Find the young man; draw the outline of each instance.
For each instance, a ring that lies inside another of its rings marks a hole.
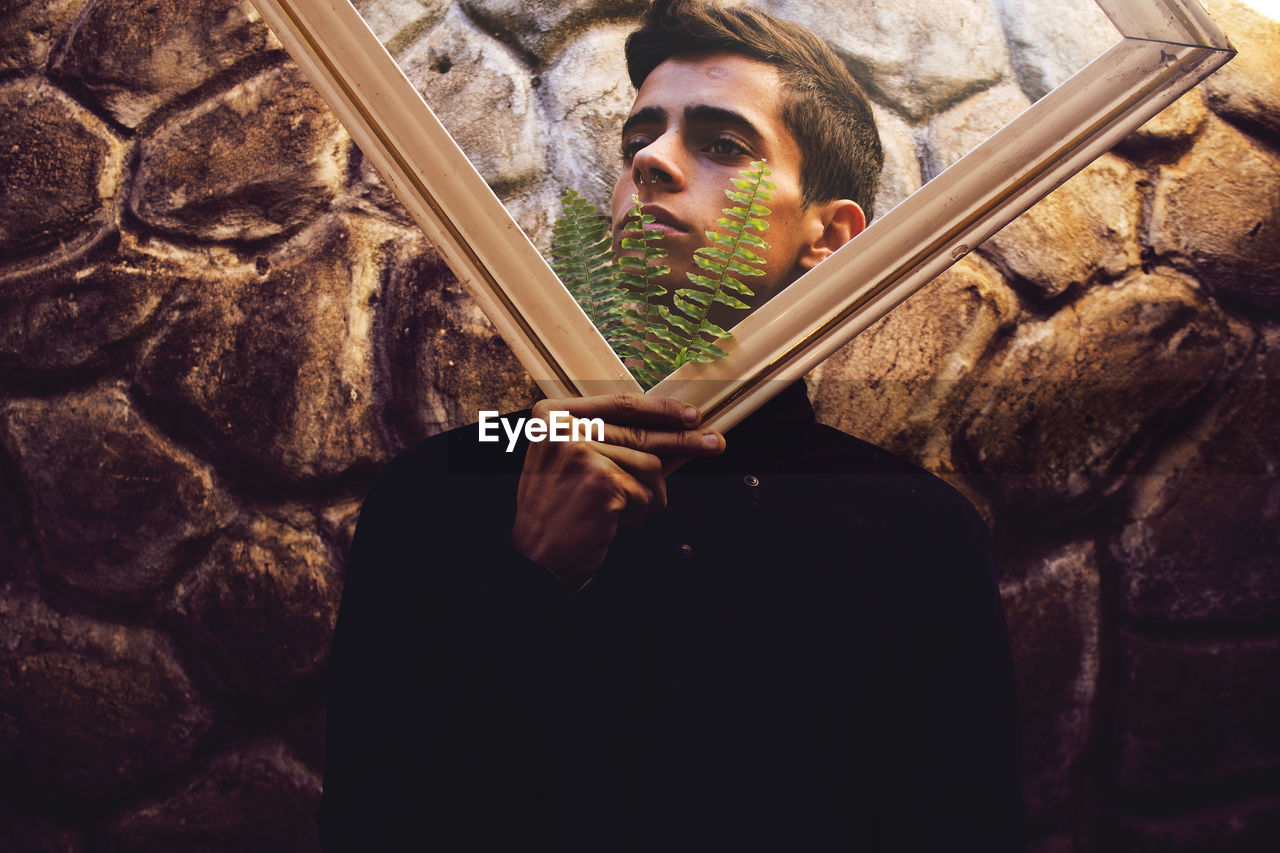
[[[533,443],[510,455],[469,428],[430,439],[399,456],[369,492],[353,548],[330,668],[331,701],[322,831],[328,850],[390,849],[620,851],[1018,849],[1019,819],[1012,682],[999,602],[989,570],[983,526],[967,503],[941,481],[865,443],[816,423],[800,382],[724,436],[698,428],[699,414],[677,400],[613,397],[539,402],[535,416],[559,409],[609,422],[603,442]],[[615,194],[615,215],[637,195],[664,235],[674,282],[722,206],[728,180],[751,160],[768,158],[774,184],[766,292],[780,289],[861,231],[880,159],[866,100],[836,57],[810,33],[745,9],[658,0],[628,43],[628,63],[639,96],[622,132],[623,169]],[[693,460],[668,478],[662,465],[673,457]]]

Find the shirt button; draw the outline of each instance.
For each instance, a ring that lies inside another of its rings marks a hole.
[[[744,476],[743,481],[745,485],[751,488],[755,488],[759,486],[760,482],[759,478],[751,474]]]
[[[694,550],[692,546],[688,544],[680,544],[676,549],[678,555],[684,558],[690,558],[693,556]]]

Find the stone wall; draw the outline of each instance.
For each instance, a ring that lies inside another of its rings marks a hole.
[[[322,765],[324,659],[341,587],[342,559],[369,478],[399,447],[492,408],[521,407],[536,390],[248,5],[232,0],[14,0],[0,21],[0,622],[0,837],[8,850],[311,850]],[[1280,430],[1280,27],[1229,0],[1209,4],[1242,53],[1229,65],[814,372],[810,387],[822,419],[919,461],[966,491],[992,524],[1023,704],[1027,806],[1036,851],[1254,851],[1280,846]],[[369,0],[362,7],[528,230],[543,240],[562,185],[602,198],[612,163],[608,138],[630,97],[615,50],[636,0],[518,3],[487,0]],[[885,210],[1114,39],[1087,3],[1054,3],[1048,13],[1018,0],[913,0],[848,9],[832,0],[773,0],[773,9],[824,26],[872,92],[889,154],[880,207]]]

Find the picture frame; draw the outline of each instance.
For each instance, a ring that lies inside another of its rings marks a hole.
[[[1227,38],[1196,0],[1094,0],[1120,33],[1118,42],[871,225],[864,232],[744,319],[723,347],[730,355],[712,362],[686,364],[648,391],[698,405],[705,425],[725,431],[805,373],[1234,56]],[[543,392],[552,397],[641,390],[637,383],[348,0],[253,0],[262,16],[487,316]]]

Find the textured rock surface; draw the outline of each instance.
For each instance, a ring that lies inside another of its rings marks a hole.
[[[0,595],[0,751],[7,773],[16,773],[30,788],[46,796],[86,800],[118,798],[128,787],[185,765],[198,738],[210,727],[212,716],[178,663],[169,639],[153,630],[125,626],[81,616],[66,616],[24,596]]]
[[[1137,174],[1118,157],[1104,155],[987,241],[982,250],[1036,296],[1044,298],[1056,297],[1068,288],[1081,286],[1097,278],[1116,278],[1140,263],[1137,240],[1142,199],[1136,182]]]
[[[15,796],[12,800],[0,800],[0,826],[5,827],[5,844],[14,850],[29,851],[33,853],[81,853],[87,849],[80,833],[59,825],[59,821],[45,810]]]
[[[34,71],[43,66],[54,43],[83,6],[86,0],[11,0],[5,7],[5,13],[9,18],[9,25],[0,30],[0,71]]]
[[[483,314],[466,295],[431,248],[420,242],[399,258],[390,269],[387,284],[387,306],[381,358],[391,390],[391,416],[402,443],[410,443],[449,428],[471,422],[480,409],[509,410],[528,408],[537,397],[535,385],[518,369],[516,361]]]
[[[1140,159],[1146,154],[1154,152],[1158,157],[1167,157],[1167,152],[1176,147],[1185,148],[1201,130],[1209,114],[1204,104],[1203,87],[1198,87],[1191,90],[1135,131],[1117,147],[1125,155]]]
[[[966,387],[966,380],[996,335],[1011,326],[1019,311],[1014,296],[997,273],[982,260],[970,257],[957,264],[838,352],[811,374],[811,396],[820,420],[898,452],[905,452],[932,469],[950,468],[951,423],[949,402]]]
[[[1010,82],[1004,82],[972,96],[944,112],[935,115],[929,119],[924,139],[925,153],[925,175],[930,178],[940,173],[972,150],[1028,107],[1030,102],[1022,91]]]
[[[499,191],[540,175],[546,170],[546,136],[541,132],[539,112],[530,76],[509,49],[479,30],[454,6],[435,29],[397,55],[399,64],[486,181]]]
[[[1132,853],[1252,853],[1274,849],[1280,840],[1280,798],[1273,796],[1255,796],[1207,807],[1173,811],[1168,814],[1119,816],[1101,840],[1112,849],[1128,851]]]
[[[519,52],[531,55],[537,62],[547,63],[556,50],[575,32],[586,24],[600,19],[617,18],[632,20],[646,7],[644,0],[536,0],[463,0],[462,6],[487,29]]]
[[[0,208],[0,259],[12,259],[20,253],[48,247],[57,242],[83,241],[85,232],[94,232],[113,220],[112,202],[118,189],[124,146],[102,122],[63,93],[35,77],[0,82],[0,185],[5,186],[4,203]]]
[[[353,4],[374,35],[387,47],[393,55],[398,55],[405,44],[416,40],[438,23],[450,4],[448,0],[356,0]]]
[[[1038,100],[1120,40],[1120,35],[1099,6],[1092,0],[1063,0],[1050,4],[1026,0],[994,0],[1009,44],[1018,80],[1023,90],[1031,100]]]
[[[921,119],[999,81],[1011,73],[1007,49],[994,7],[989,0],[903,0],[893,3],[850,4],[833,0],[802,2],[795,0],[769,0],[758,5],[818,31],[855,64],[865,85],[878,98],[912,119]]]
[[[171,119],[140,145],[138,174],[130,200],[130,208],[142,221],[163,231],[222,240],[257,240],[293,231],[325,209],[339,191],[346,176],[348,141],[334,116],[295,70],[271,69],[217,97]]]
[[[0,432],[18,470],[41,548],[44,570],[72,586],[99,595],[130,598],[155,592],[167,581],[183,555],[184,547],[218,526],[225,508],[210,470],[171,443],[139,414],[121,388],[109,386],[50,399],[16,399],[0,408]]]
[[[1221,313],[1180,277],[1136,274],[1115,287],[1096,288],[1044,321],[1024,324],[1000,355],[991,360],[966,406],[976,414],[961,436],[973,465],[987,476],[1012,511],[1034,511],[1041,523],[1085,512],[1117,488],[1163,425],[1184,412],[1215,378],[1226,378],[1238,353],[1237,333]]]
[[[105,348],[135,333],[156,311],[183,273],[183,267],[163,254],[141,248],[128,234],[112,253],[102,253],[94,258],[76,258],[69,262],[10,280],[0,286],[6,297],[0,299],[0,362],[37,370],[71,368],[101,356]]]
[[[1205,82],[1204,91],[1207,102],[1214,111],[1228,118],[1265,129],[1275,138],[1280,135],[1280,65],[1275,60],[1275,46],[1280,40],[1280,22],[1273,17],[1267,17],[1239,0],[1209,0],[1206,4],[1239,53],[1234,60]]]
[[[288,694],[300,679],[318,672],[327,656],[340,595],[340,577],[332,552],[316,534],[261,518],[215,542],[199,566],[175,584],[169,608],[180,632],[190,634],[210,655],[218,680],[259,699],[276,700]]]
[[[272,43],[269,32],[252,5],[244,0],[212,0],[195,5],[177,0],[142,0],[129,5],[129,14],[121,14],[121,5],[111,0],[91,0],[86,13],[79,19],[67,46],[54,65],[55,76],[70,79],[93,95],[123,125],[133,128],[146,119],[155,109],[200,86],[217,73],[260,53]]]
[[[630,84],[620,47],[632,26],[617,24],[594,29],[568,47],[541,78],[552,119],[557,125],[558,143],[551,152],[553,173],[564,188],[573,188],[603,211],[608,211],[619,162],[617,141],[635,93]]]
[[[166,316],[166,328],[142,364],[141,383],[163,408],[177,404],[216,453],[232,456],[255,476],[301,479],[339,475],[356,465],[371,465],[386,456],[374,408],[371,327],[383,256],[392,249],[402,232],[360,218],[323,220],[281,251],[231,269],[204,269],[202,280],[183,289]]]
[[[24,850],[286,851],[315,849],[314,811],[323,761],[325,645],[360,502],[377,466],[407,442],[534,399],[534,385],[246,3],[156,0],[12,0],[0,15],[0,662],[0,847]],[[1280,849],[1276,675],[1280,643],[1280,485],[1276,245],[1280,42],[1277,25],[1231,0],[1210,0],[1241,53],[1227,68],[1126,139],[1108,156],[833,357],[810,377],[819,416],[931,467],[970,497],[992,526],[1023,708],[1025,794],[1033,853],[1081,850],[1240,853]],[[391,53],[400,55],[526,231],[543,244],[566,185],[603,201],[616,175],[616,123],[629,106],[618,47],[636,0],[358,0]],[[1086,0],[943,0],[846,4],[823,0],[768,0],[829,34],[871,93],[887,153],[878,210],[882,215],[1110,40]]]
[[[1022,720],[1024,801],[1028,819],[1041,822],[1069,815],[1074,769],[1090,740],[1099,675],[1099,652],[1102,625],[1099,574],[1093,542],[1076,542],[1018,569],[1019,579],[1001,582],[1001,592],[1010,633]]]
[[[911,126],[892,111],[873,103],[872,107],[884,154],[884,163],[877,188],[875,203],[875,217],[879,218],[921,187],[923,183],[922,169],[918,157],[918,145]]]
[[[1256,622],[1280,616],[1280,435],[1275,428],[1280,419],[1280,400],[1276,378],[1280,373],[1280,336],[1273,332],[1239,373],[1225,383],[1222,399],[1204,424],[1187,439],[1174,445],[1154,463],[1152,472],[1136,479],[1130,519],[1111,547],[1123,577],[1128,612],[1136,619],[1158,622],[1233,620]]]
[[[320,778],[297,761],[280,744],[268,741],[250,744],[217,757],[171,794],[148,802],[118,817],[108,829],[107,851],[227,851],[318,850],[315,821],[320,795]]]
[[[1280,642],[1273,638],[1262,640],[1181,641],[1124,636],[1119,722],[1121,742],[1117,780],[1126,789],[1147,790],[1229,779],[1280,765],[1280,731],[1273,723],[1280,711],[1280,681],[1274,677],[1280,662]]]
[[[1152,202],[1150,243],[1156,253],[1169,256],[1182,269],[1195,270],[1206,287],[1230,301],[1240,301],[1273,311],[1280,309],[1280,157],[1225,123],[1214,120],[1189,154],[1175,165],[1162,169]]]

